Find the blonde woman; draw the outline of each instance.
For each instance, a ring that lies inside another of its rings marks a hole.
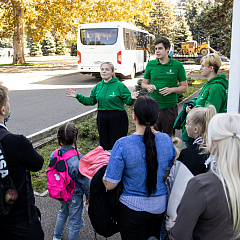
[[[228,87],[228,83],[227,76],[223,74],[218,75],[218,71],[222,64],[220,56],[216,53],[212,53],[203,57],[201,60],[201,67],[200,69],[203,76],[207,78],[207,82],[202,88],[197,98],[194,98],[184,103],[183,109],[177,118],[174,124],[173,129],[182,129],[183,134],[181,138],[185,142],[186,146],[190,146],[193,142],[195,140],[187,135],[184,123],[186,116],[191,110],[195,106],[199,106],[206,107],[211,104],[215,106],[217,113],[222,113],[226,111],[227,105],[227,101],[228,93],[227,95]]]
[[[198,105],[204,107],[208,106],[210,104],[214,105],[216,109],[217,113],[221,113],[225,111],[226,110],[227,102],[227,97],[228,83],[227,76],[223,74],[218,75],[218,71],[222,64],[222,63],[221,59],[219,55],[215,53],[213,53],[203,57],[201,60],[201,66],[200,70],[202,75],[207,78],[208,81],[206,83],[203,87],[197,98],[196,103],[196,107]],[[186,107],[186,112],[189,112],[191,110],[191,106]]]
[[[111,150],[116,140],[122,137],[127,135],[128,129],[128,119],[127,114],[125,110],[125,104],[131,106],[135,101],[138,95],[138,92],[130,92],[126,86],[115,76],[114,69],[114,65],[110,62],[106,62],[101,64],[100,69],[100,74],[103,80],[97,84],[93,89],[89,97],[86,97],[81,94],[77,93],[76,89],[70,89],[66,90],[66,96],[75,98],[84,105],[93,105],[98,104],[98,108],[97,122],[99,134],[100,141],[100,145],[106,150]]]
[[[208,146],[211,156],[212,161],[211,170],[207,173],[198,175],[190,180],[181,202],[178,208],[176,223],[169,233],[169,240],[186,240],[190,239],[207,240],[220,240],[240,239],[240,194],[239,190],[240,182],[240,114],[217,114],[210,121],[208,129]]]

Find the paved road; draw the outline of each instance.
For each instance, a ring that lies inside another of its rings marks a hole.
[[[88,96],[92,88],[98,81],[94,78],[82,76],[79,77],[80,73],[74,73],[53,77],[35,84],[28,84],[31,89],[19,91],[20,90],[11,90],[9,94],[11,110],[12,114],[7,125],[14,133],[22,133],[27,136],[34,133],[68,119],[78,115],[97,107],[95,106],[84,106],[74,99],[65,97],[65,90],[69,87],[73,87],[77,88],[78,92]]]

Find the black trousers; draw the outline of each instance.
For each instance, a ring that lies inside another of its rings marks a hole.
[[[147,212],[141,211],[135,211],[129,208],[120,202],[119,204],[118,212],[119,216],[119,224],[121,228],[121,232],[120,230],[122,240],[146,240],[152,236],[157,237],[155,238],[160,239],[160,235],[161,227],[164,216],[165,213],[159,214],[152,214]]]
[[[111,150],[115,142],[120,138],[124,136],[127,136],[128,128],[128,117],[126,111],[105,111],[101,110],[103,111],[98,111],[97,119],[97,123],[100,141],[100,145],[105,149],[103,150]]]

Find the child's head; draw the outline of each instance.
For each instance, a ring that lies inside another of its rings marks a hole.
[[[196,107],[191,110],[187,116],[186,123],[186,129],[188,136],[195,139],[201,136],[201,138],[202,136],[204,141],[206,144],[207,131],[209,122],[214,115],[216,114],[216,110],[214,106],[213,105],[209,105],[207,108],[203,107]]]
[[[75,145],[76,147],[76,143],[78,135],[78,130],[77,126],[73,123],[65,123],[65,124],[60,127],[59,127],[57,135],[59,145],[61,146],[66,145]]]

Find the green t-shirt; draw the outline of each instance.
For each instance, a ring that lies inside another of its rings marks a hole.
[[[158,102],[160,108],[163,109],[172,107],[177,105],[178,101],[177,100],[177,94],[175,93],[170,94],[166,96],[164,96],[159,93],[159,89],[166,87],[177,87],[179,81],[180,82],[185,81],[187,80],[185,70],[182,63],[176,60],[174,60],[169,56],[170,60],[165,64],[161,64],[158,59],[152,60],[148,62],[145,72],[144,77],[146,79],[150,79],[150,83],[156,86],[156,90],[152,93],[149,95],[152,97]]]

